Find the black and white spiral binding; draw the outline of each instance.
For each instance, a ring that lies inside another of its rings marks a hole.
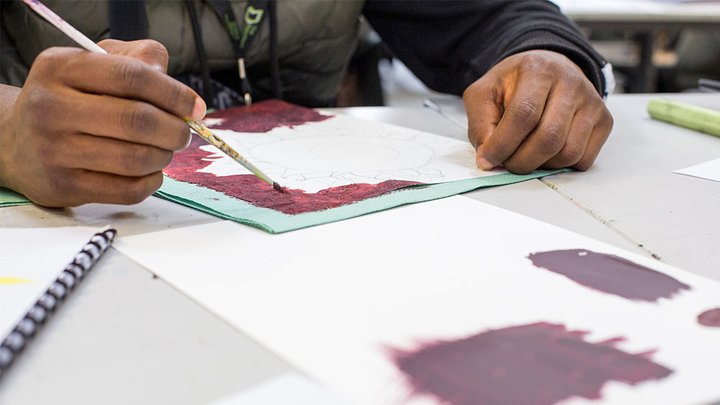
[[[116,234],[116,229],[108,229],[92,236],[90,240],[65,268],[57,278],[39,298],[13,330],[0,344],[0,379],[17,356],[25,347],[30,339],[83,277],[88,274],[92,267],[111,244]]]

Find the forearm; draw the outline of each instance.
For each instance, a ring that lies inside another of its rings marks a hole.
[[[600,93],[604,92],[604,84],[600,71],[605,62],[592,48],[588,42],[570,21],[560,13],[556,6],[544,0],[426,1],[401,1],[368,0],[364,12],[370,23],[401,60],[424,82],[433,89],[447,93],[460,94],[471,84],[501,60],[513,54],[532,49],[545,49],[562,53],[578,65]]]
[[[589,42],[573,23],[560,13],[556,6],[548,2],[539,1],[514,2],[511,8],[514,14],[520,22],[514,24],[509,20],[502,24],[504,34],[502,43],[488,68],[509,56],[530,50],[548,50],[563,54],[578,66],[593,85],[599,94],[605,96],[608,90],[608,86],[601,70],[607,62],[593,48]],[[474,61],[473,65],[477,73],[482,74],[482,70],[484,61],[478,56]]]

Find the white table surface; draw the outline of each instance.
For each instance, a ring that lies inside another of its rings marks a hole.
[[[0,383],[0,404],[196,404],[214,400],[291,370],[290,366],[123,255],[112,249],[51,319]],[[566,173],[546,179],[565,190],[561,195],[539,180],[471,192],[467,196],[551,223],[647,256],[648,252],[618,233],[617,228],[661,256],[664,261],[697,273],[720,279],[720,239],[717,209],[720,198],[720,183],[674,174],[670,171],[720,157],[720,139],[648,119],[645,111],[648,95],[612,96],[609,105],[616,119],[615,129],[593,169],[584,173]],[[153,197],[136,206],[91,205],[59,211],[27,206],[0,209],[0,226],[115,225],[120,236],[211,222],[219,219]],[[357,108],[340,111],[364,118],[375,119],[457,137],[464,137],[464,129],[428,109]],[[676,95],[671,97],[720,108],[720,95]],[[577,205],[592,207],[597,216],[605,218],[611,226],[602,223]]]
[[[607,21],[616,22],[630,21],[641,22],[667,22],[692,23],[715,22],[720,21],[720,1],[697,1],[665,0],[550,0],[559,6],[563,13],[572,19],[579,22],[603,22]]]

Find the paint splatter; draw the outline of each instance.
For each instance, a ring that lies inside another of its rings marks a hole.
[[[30,280],[25,279],[16,277],[0,277],[0,285],[22,284],[31,283],[33,282]]]
[[[532,253],[528,257],[536,267],[543,268],[566,277],[584,286],[603,292],[635,301],[655,302],[661,298],[670,298],[683,290],[691,290],[690,286],[679,281],[672,277],[615,255],[599,253],[583,249],[569,249]]]
[[[703,312],[697,316],[697,320],[699,324],[710,327],[720,327],[720,308],[715,308]]]
[[[324,189],[314,193],[307,193],[302,190],[284,188],[282,193],[275,192],[272,187],[251,174],[225,176],[219,177],[211,173],[198,172],[212,163],[209,157],[214,154],[199,148],[207,143],[194,134],[191,143],[186,149],[175,154],[171,163],[163,170],[164,174],[176,180],[194,184],[211,189],[260,207],[269,208],[288,214],[297,214],[335,208],[388,193],[405,187],[422,184],[417,182],[398,180],[389,180],[376,184],[358,183]],[[310,121],[328,118],[312,110],[277,101],[267,101],[248,107],[239,107],[208,115],[209,118],[227,117],[223,123],[214,126],[244,132],[264,132],[278,126],[295,126]],[[258,118],[254,115],[256,111],[260,111]],[[252,117],[244,110],[253,112]]]
[[[331,118],[331,115],[324,115],[314,110],[287,103],[279,100],[268,100],[247,106],[236,107],[208,114],[204,123],[210,128],[233,130],[239,132],[246,132],[263,133],[279,127],[292,127],[310,122],[318,122]]]
[[[416,350],[389,349],[392,359],[405,376],[414,395],[428,395],[447,405],[504,404],[523,404],[550,405],[576,396],[592,400],[601,398],[601,390],[606,382],[613,381],[634,385],[651,380],[658,380],[669,376],[673,371],[652,361],[650,352],[630,354],[613,347],[624,338],[617,338],[595,343],[588,342],[583,339],[588,332],[567,330],[564,325],[543,322],[488,331],[462,339],[426,343]]]

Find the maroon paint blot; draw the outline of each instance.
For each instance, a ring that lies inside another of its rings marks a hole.
[[[697,320],[699,324],[710,327],[720,327],[720,308],[716,308],[705,311],[699,315],[698,314]]]
[[[655,302],[661,298],[669,298],[683,290],[691,290],[689,286],[667,275],[614,255],[598,253],[583,249],[570,249],[533,253],[528,256],[535,266],[560,274],[584,286],[606,293],[637,301]]]
[[[662,379],[670,375],[673,371],[653,362],[650,357],[652,353],[629,354],[614,347],[623,338],[618,338],[596,343],[587,342],[582,338],[588,333],[583,331],[568,331],[563,324],[535,323],[485,332],[462,339],[432,342],[411,351],[390,349],[390,354],[398,367],[406,377],[415,395],[431,395],[443,404],[454,405],[498,404],[526,404],[549,405],[576,396],[593,400],[601,398],[601,389],[606,382],[613,381],[634,385],[645,381]]]
[[[310,122],[319,122],[333,117],[328,115],[323,115],[314,110],[287,103],[280,100],[269,100],[246,106],[236,107],[218,111],[207,115],[207,118],[222,119],[220,123],[207,125],[211,128],[232,130],[240,132],[249,132],[258,133],[267,132],[278,127],[292,127]]]
[[[191,143],[186,149],[175,154],[172,161],[163,171],[168,176],[176,180],[199,185],[247,202],[256,206],[273,209],[288,214],[296,214],[334,208],[381,195],[405,187],[421,184],[416,182],[397,180],[390,180],[375,184],[353,184],[325,189],[315,193],[307,193],[301,190],[284,188],[282,192],[278,192],[271,186],[251,174],[238,175],[219,177],[211,173],[197,172],[201,169],[211,164],[211,162],[201,160],[213,154],[199,148],[206,143],[200,138],[194,135]]]

